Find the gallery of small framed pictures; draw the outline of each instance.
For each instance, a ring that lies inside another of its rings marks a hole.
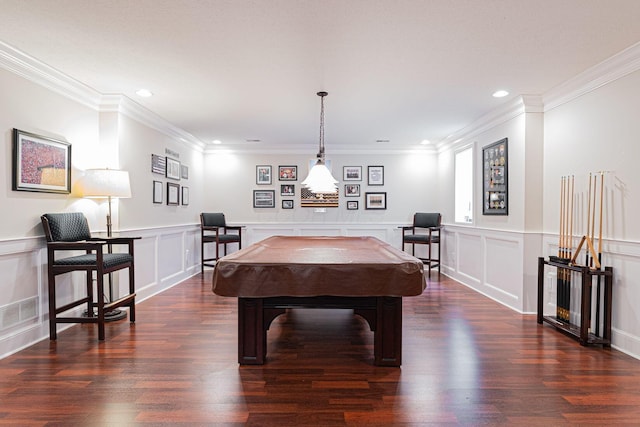
[[[352,200],[346,200],[346,210],[358,210],[360,201],[355,198],[361,197],[364,193],[364,210],[387,210],[387,192],[365,192],[361,189],[364,181],[363,170],[366,170],[367,177],[365,187],[384,185],[384,166],[380,165],[366,166],[352,165],[343,167],[344,197],[356,199]],[[280,165],[276,167],[271,165],[256,165],[256,185],[274,185],[274,171],[277,175],[277,181],[298,181],[298,165]],[[253,190],[253,208],[276,208],[277,185],[275,189]],[[280,183],[279,194],[282,209],[294,209],[295,204],[292,198],[296,196],[296,185],[292,183]],[[301,207],[319,207],[317,195],[309,194],[308,188],[300,187]],[[324,194],[320,201],[328,207],[335,207],[339,206],[338,193]],[[310,161],[310,169],[314,162]]]
[[[189,188],[174,182],[166,181],[166,197],[165,194],[165,182],[157,180],[153,180],[152,199],[154,204],[164,204],[166,199],[166,205],[171,206],[176,206],[180,205],[185,206],[189,206]],[[189,179],[189,168],[178,160],[171,157],[151,154],[151,172],[163,176],[169,180],[177,181]],[[179,156],[178,153],[172,152],[172,155]]]

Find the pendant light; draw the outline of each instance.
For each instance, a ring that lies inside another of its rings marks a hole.
[[[321,99],[320,126],[319,149],[316,163],[311,169],[305,180],[301,182],[302,186],[309,189],[313,194],[324,193],[336,193],[338,189],[337,186],[338,181],[335,180],[325,163],[324,134],[324,98],[328,93],[323,91],[316,93]]]

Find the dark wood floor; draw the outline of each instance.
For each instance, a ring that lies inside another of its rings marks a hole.
[[[236,300],[216,296],[210,291],[211,270],[137,305],[137,323],[132,328],[126,320],[107,325],[107,341],[98,344],[95,325],[78,325],[59,334],[58,342],[43,341],[0,362],[0,424],[25,426],[238,425],[272,426],[343,425],[596,425],[640,424],[640,361],[613,350],[583,347],[548,326],[537,325],[534,316],[521,316],[447,278],[432,281],[423,296],[404,299],[403,368],[373,367],[373,337],[364,320],[344,310],[295,310],[275,320],[268,337],[268,363],[263,366],[237,366]]]

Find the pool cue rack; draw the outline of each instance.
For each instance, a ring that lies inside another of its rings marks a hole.
[[[586,232],[582,237],[574,253],[573,250],[574,235],[573,233],[575,196],[574,191],[574,176],[561,176],[560,199],[560,210],[558,256],[550,256],[548,260],[539,257],[538,272],[538,323],[546,322],[579,340],[582,345],[593,344],[611,345],[611,318],[613,271],[612,267],[601,268],[602,249],[604,176],[606,172],[602,171],[595,174],[590,173],[587,200],[587,213]],[[556,316],[544,316],[543,311],[544,281],[545,266],[557,268]],[[571,312],[571,282],[573,277],[578,277],[581,289],[580,304],[580,325],[571,323],[576,314]],[[594,279],[596,294],[594,330],[591,331],[592,315],[592,292]],[[578,265],[577,258],[584,245],[585,250],[585,265]],[[597,251],[594,243],[596,238],[595,233],[596,220],[599,224],[598,247]],[[604,295],[601,296],[602,279],[604,279]],[[598,220],[596,218],[596,211],[599,204]],[[601,335],[600,330],[601,325],[603,330]]]
[[[578,341],[582,345],[600,344],[607,347],[611,346],[612,293],[613,277],[613,267],[607,267],[603,269],[594,269],[587,266],[582,266],[561,262],[549,260],[539,257],[538,262],[538,293],[537,320],[539,324],[547,323]],[[574,324],[569,320],[555,316],[544,316],[544,275],[546,266],[574,273],[580,278],[581,293],[580,298],[580,315],[579,324]],[[595,333],[591,328],[592,294],[594,281],[598,281],[604,278],[604,289],[602,301],[596,299],[596,307],[602,306],[602,334],[599,327]]]

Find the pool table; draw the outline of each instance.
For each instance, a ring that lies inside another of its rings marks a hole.
[[[217,260],[213,275],[213,292],[219,296],[238,297],[238,363],[243,364],[264,364],[266,357],[267,331],[272,321],[289,308],[340,308],[351,309],[366,320],[374,334],[374,364],[381,366],[401,366],[402,343],[402,297],[421,295],[426,286],[423,263],[418,259],[374,237],[312,236],[273,236]]]

